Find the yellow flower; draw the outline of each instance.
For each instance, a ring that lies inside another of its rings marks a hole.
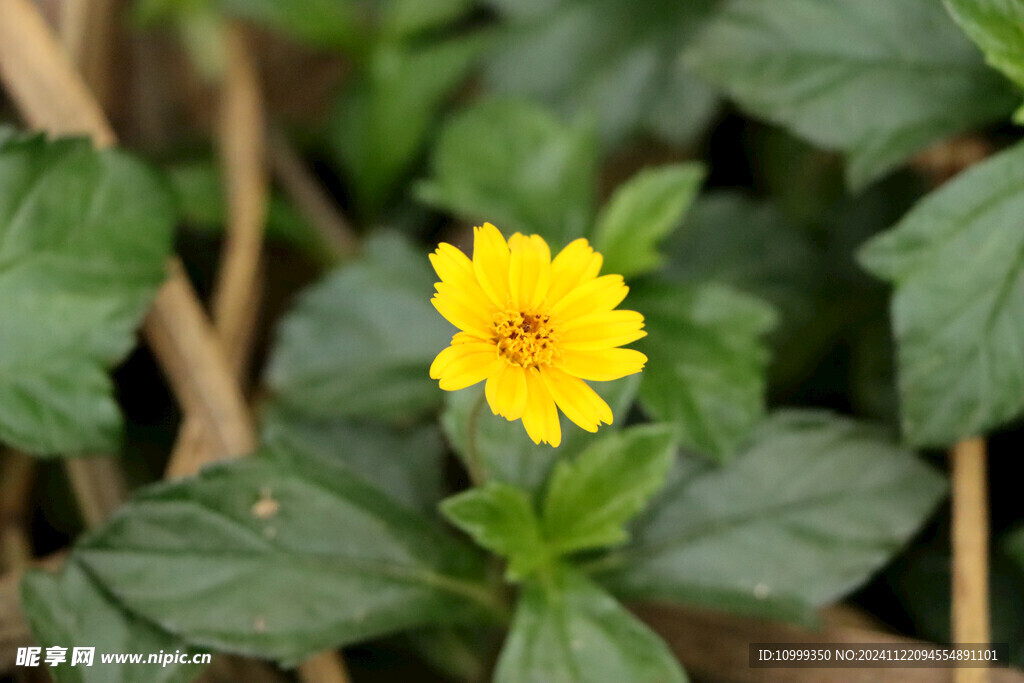
[[[620,275],[598,276],[603,260],[583,238],[568,244],[552,261],[548,244],[538,235],[515,234],[506,242],[500,231],[488,222],[475,229],[472,261],[453,245],[442,243],[429,258],[441,281],[431,302],[443,316],[460,330],[430,366],[430,378],[440,380],[441,390],[456,391],[486,380],[485,394],[491,410],[511,421],[521,418],[528,434],[535,443],[561,444],[561,432],[556,404],[579,427],[594,433],[601,423],[612,424],[613,416],[608,404],[583,380],[610,381],[641,371],[648,358],[637,350],[616,348],[645,336],[641,313],[615,309],[629,291]]]

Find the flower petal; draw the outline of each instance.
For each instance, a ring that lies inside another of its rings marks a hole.
[[[435,284],[436,293],[442,298],[449,298],[474,312],[480,321],[493,322],[493,315],[496,310],[488,298],[478,286],[474,288],[461,287],[458,285],[442,281]]]
[[[483,313],[465,305],[450,297],[435,294],[431,302],[441,315],[461,330],[469,332],[475,336],[486,339],[490,336],[492,323],[484,317]]]
[[[590,314],[576,318],[561,325],[558,331],[558,344],[560,349],[591,350],[598,350],[624,345],[643,337],[648,333],[643,331],[644,319],[641,313],[627,310],[615,310],[606,312]]]
[[[506,362],[501,370],[488,378],[485,388],[485,395],[493,413],[509,420],[515,420],[521,417],[526,408],[527,400],[527,383],[524,369],[519,366],[510,364]]]
[[[509,268],[510,254],[508,244],[498,229],[490,223],[486,223],[481,227],[475,227],[473,265],[476,278],[484,292],[496,307],[500,309],[506,308],[510,299],[509,284]]]
[[[454,391],[470,386],[486,379],[499,370],[504,362],[498,355],[495,345],[487,343],[466,343],[447,347],[435,359],[430,368],[430,378],[440,380],[440,389],[448,391]]]
[[[557,405],[568,418],[586,431],[596,432],[601,423],[611,424],[613,419],[612,411],[607,404],[594,390],[581,380],[553,367],[541,368],[541,376]]]
[[[609,381],[640,372],[648,359],[644,354],[632,349],[612,348],[592,351],[584,351],[567,349],[562,351],[558,367],[569,374],[585,380],[600,381]]]
[[[556,406],[543,380],[536,371],[526,371],[524,375],[527,382],[527,404],[522,416],[522,422],[530,438],[535,443],[548,442],[554,447],[559,447],[561,440],[561,430]]]
[[[521,310],[528,311],[537,307],[544,299],[550,285],[550,267],[551,261],[550,250],[546,242],[538,235],[526,236],[516,232],[509,240],[510,256],[509,281],[512,300]]]
[[[475,281],[476,277],[473,268],[472,261],[458,248],[448,243],[440,243],[434,253],[427,255],[439,278],[443,281],[458,285],[462,284],[469,280]]]
[[[624,299],[629,290],[620,275],[604,275],[572,290],[550,309],[553,318],[557,316],[560,321],[567,322],[575,318],[594,313],[611,311]]]
[[[551,265],[551,276],[547,299],[549,306],[557,303],[570,291],[596,278],[603,263],[603,258],[601,254],[594,251],[585,238],[579,238],[568,245],[556,256]]]

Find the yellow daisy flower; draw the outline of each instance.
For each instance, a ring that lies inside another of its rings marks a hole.
[[[460,330],[430,366],[430,378],[439,380],[441,390],[456,391],[486,380],[485,395],[492,412],[511,420],[521,419],[530,438],[536,443],[561,444],[561,431],[556,407],[581,428],[594,433],[601,423],[612,424],[613,416],[608,404],[583,380],[610,381],[641,371],[648,358],[637,350],[616,348],[645,336],[641,313],[615,309],[629,291],[620,274],[597,277],[604,259],[582,238],[567,245],[552,261],[548,244],[538,235],[515,234],[507,241],[494,225],[487,223],[475,229],[472,261],[455,246],[443,242],[429,258],[441,281],[431,302],[443,316]]]

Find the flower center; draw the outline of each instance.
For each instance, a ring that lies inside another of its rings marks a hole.
[[[556,351],[553,336],[553,331],[549,324],[550,316],[542,313],[508,310],[494,314],[495,335],[494,340],[502,357],[508,362],[525,368],[551,364]]]

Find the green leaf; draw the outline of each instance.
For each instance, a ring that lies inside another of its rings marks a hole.
[[[518,100],[486,100],[460,113],[445,127],[434,149],[432,159],[432,178],[419,184],[418,193],[423,201],[477,223],[492,221],[507,236],[517,231],[540,234],[556,247],[584,235],[593,218],[596,177],[596,150],[592,138],[583,128],[566,126],[538,106]]]
[[[944,4],[954,19],[964,31],[984,51],[986,62],[1003,73],[1019,86],[1024,86],[1024,5],[1018,0],[944,0]],[[1014,118],[1020,118],[1020,111]]]
[[[66,663],[46,669],[58,683],[134,683],[141,680],[150,683],[187,683],[195,678],[202,665],[172,663],[159,666],[151,663],[108,665],[101,664],[100,655],[108,653],[188,653],[194,655],[200,652],[182,640],[137,617],[128,614],[108,597],[75,560],[69,560],[58,575],[37,569],[27,572],[21,580],[21,597],[26,617],[39,644],[44,648],[55,646],[67,648]],[[74,647],[95,647],[92,665],[73,664]]]
[[[712,89],[695,79],[681,60],[681,51],[712,6],[715,0],[646,0],[642,11],[619,0],[572,0],[527,8],[508,6],[486,70],[486,83],[495,91],[516,94],[543,102],[566,117],[593,117],[605,142],[615,145],[631,134],[651,130],[680,145],[690,141],[705,128],[719,103]]]
[[[1015,177],[1024,172],[1024,145],[1019,145],[977,164],[924,199],[891,230],[868,243],[860,253],[861,263],[877,276],[895,283],[891,314],[897,345],[900,400],[904,435],[913,445],[944,446],[962,438],[981,434],[1018,416],[1024,408],[1024,243],[1019,218],[1024,208],[1024,189]]]
[[[312,418],[394,418],[424,412],[440,404],[443,395],[427,372],[435,355],[451,341],[451,327],[429,304],[433,278],[425,253],[397,235],[386,233],[366,241],[363,259],[338,268],[302,296],[294,310],[279,324],[266,376],[274,404]]]
[[[697,193],[705,176],[705,171],[699,163],[669,165],[643,170],[618,187],[598,217],[593,236],[594,246],[604,257],[604,270],[627,278],[653,270],[662,264],[664,260],[657,248],[659,242],[678,226]]]
[[[509,562],[506,575],[510,581],[520,580],[549,560],[549,553],[541,534],[541,530],[529,493],[519,488],[498,482],[490,482],[482,487],[473,488],[445,500],[440,509],[453,524],[468,534],[480,545],[507,558]]]
[[[559,415],[563,437],[562,444],[556,449],[544,444],[534,444],[527,435],[521,421],[509,421],[492,413],[483,402],[483,386],[448,393],[446,407],[442,415],[442,423],[446,436],[461,459],[466,462],[470,439],[469,434],[483,464],[484,473],[487,480],[501,481],[527,490],[535,494],[541,489],[556,459],[571,457],[604,437],[608,429],[617,429],[624,421],[638,389],[641,376],[635,375],[612,382],[595,382],[590,385],[610,405],[616,424],[603,428],[596,435],[583,430]]]
[[[771,202],[753,199],[736,191],[715,191],[697,200],[688,213],[682,229],[676,231],[666,240],[663,250],[668,259],[663,272],[673,281],[694,285],[713,282],[731,286],[770,302],[777,307],[788,325],[804,321],[812,314],[819,280],[823,277],[818,261],[823,257],[811,240],[810,232],[795,225]]]
[[[543,512],[544,537],[554,551],[562,554],[623,543],[628,537],[624,525],[642,509],[663,484],[674,458],[672,429],[657,425],[630,428],[608,436],[590,446],[574,461],[560,460],[552,474]]]
[[[1016,98],[1003,79],[986,67],[976,49],[967,41],[935,0],[782,0],[767,3],[760,0],[731,0],[708,23],[688,50],[688,64],[701,76],[725,90],[739,105],[753,114],[782,125],[822,147],[846,152],[848,159],[847,177],[850,187],[861,188],[929,144],[1009,115]]]
[[[444,448],[439,430],[435,425],[400,426],[378,421],[329,419],[312,419],[287,410],[272,409],[262,419],[263,442],[298,452],[311,459],[322,459],[328,464],[340,464],[350,469],[352,473],[410,508],[426,514],[433,514],[443,496],[443,464]]]
[[[824,413],[791,411],[776,414],[757,429],[748,448],[729,463],[715,468],[684,459],[672,482],[632,530],[633,543],[595,563],[601,581],[623,598],[670,600],[759,613],[780,618],[807,617],[799,605],[818,606],[833,602],[861,584],[896,553],[927,518],[945,491],[942,477],[876,429]]]
[[[365,46],[367,26],[358,3],[348,0],[290,0],[284,3],[277,0],[217,0],[218,4],[227,12],[248,20],[258,23],[315,47],[351,50]]]
[[[674,424],[680,444],[720,459],[730,456],[742,443],[764,412],[767,367],[769,355],[764,336],[775,323],[774,310],[762,301],[720,285],[682,286],[659,281],[635,285],[630,297],[630,305],[645,315],[647,335],[636,346],[650,358],[641,379],[640,403],[656,420]]]
[[[452,40],[422,48],[413,48],[391,43],[381,43],[373,50],[365,72],[343,91],[329,123],[329,138],[335,154],[353,186],[361,211],[370,217],[379,212],[422,149],[445,99],[465,76],[481,45],[477,38]]]
[[[523,589],[509,635],[499,659],[495,676],[496,683],[584,683],[592,681],[627,681],[638,683],[681,683],[687,680],[676,659],[662,640],[600,588],[573,570],[561,568],[548,585],[529,583]]]
[[[277,448],[241,460],[209,467],[193,478],[148,486],[120,509],[114,519],[79,542],[74,554],[114,597],[132,611],[193,642],[218,649],[265,657],[289,666],[318,651],[424,625],[451,623],[482,616],[479,608],[493,601],[482,581],[482,558],[472,549],[352,475],[349,470],[320,458],[312,459]]]
[[[0,145],[0,316],[0,441],[40,455],[117,451],[122,424],[108,371],[125,357],[135,343],[135,332],[165,274],[164,265],[170,251],[174,221],[173,200],[162,179],[145,165],[119,150],[96,151],[86,139],[45,140],[41,137],[7,136]]]
[[[432,0],[428,3],[421,0],[387,0],[381,10],[381,21],[382,33],[387,37],[399,40],[410,38],[425,32],[438,30],[465,15],[474,5],[473,0]]]

